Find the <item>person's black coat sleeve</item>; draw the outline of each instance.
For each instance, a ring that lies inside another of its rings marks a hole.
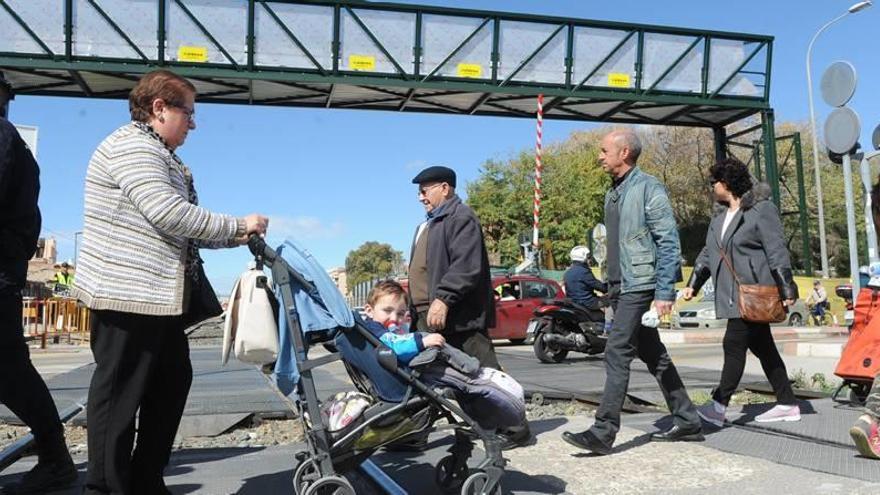
[[[593,275],[592,271],[588,268],[586,271],[585,283],[588,288],[589,289],[605,293],[607,292],[607,283],[600,281]]]
[[[478,222],[469,217],[461,218],[450,217],[450,230],[447,234],[447,248],[450,259],[448,269],[439,282],[435,292],[435,297],[441,300],[449,306],[453,306],[475,289],[479,283],[483,271],[482,262],[482,234]]]

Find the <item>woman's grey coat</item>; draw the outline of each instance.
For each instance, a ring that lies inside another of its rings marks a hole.
[[[769,200],[770,190],[766,184],[759,183],[742,197],[739,211],[735,214],[722,239],[721,233],[727,209],[720,209],[711,221],[707,232],[706,243],[698,257],[688,285],[697,291],[711,275],[714,282],[716,319],[741,318],[738,304],[738,293],[735,280],[721,256],[722,247],[741,282],[745,284],[776,285],[783,299],[798,299],[798,290],[793,280],[789,254],[786,245],[779,213],[775,204]]]

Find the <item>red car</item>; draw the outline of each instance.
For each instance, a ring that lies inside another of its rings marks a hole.
[[[492,282],[496,297],[496,325],[488,330],[491,339],[507,339],[516,344],[524,343],[527,337],[526,331],[529,322],[533,317],[533,311],[546,299],[565,299],[565,294],[561,286],[556,281],[531,275],[514,275],[506,276],[502,275],[493,277]],[[400,279],[399,282],[407,289],[408,279]]]
[[[494,276],[492,281],[496,294],[496,326],[489,329],[489,334],[492,339],[507,339],[516,344],[524,343],[527,337],[526,332],[529,320],[533,318],[533,311],[546,299],[564,299],[565,295],[561,286],[555,281],[531,275]]]

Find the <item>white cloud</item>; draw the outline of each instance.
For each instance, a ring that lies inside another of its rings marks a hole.
[[[404,169],[408,171],[419,171],[425,168],[427,168],[428,164],[425,160],[418,159],[407,162],[404,166]]]
[[[270,220],[269,229],[269,235],[274,238],[285,238],[290,237],[303,240],[332,239],[341,237],[345,230],[343,223],[338,221],[327,223],[322,222],[322,220],[315,217],[305,216],[288,217],[279,215],[268,215]]]

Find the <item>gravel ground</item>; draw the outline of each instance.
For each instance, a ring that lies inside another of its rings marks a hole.
[[[596,407],[576,401],[560,401],[546,402],[542,404],[533,400],[526,403],[526,416],[529,421],[533,421],[546,418],[566,416],[594,417]]]
[[[301,428],[298,420],[255,420],[250,424],[238,427],[215,437],[202,437],[178,438],[175,444],[174,449],[232,447],[257,447],[292,444],[301,441],[303,437]],[[87,453],[87,443],[86,428],[65,426],[65,436],[71,455],[82,455]],[[0,428],[0,449],[4,448],[29,432],[27,427],[2,424]]]
[[[178,440],[175,444],[175,449],[193,448],[242,447],[260,447],[278,445],[285,445],[300,442],[303,438],[302,428],[299,420],[255,420],[249,425],[238,427],[215,437],[191,437]]]
[[[224,316],[223,315],[207,320],[195,326],[191,327],[187,330],[190,346],[197,346],[222,345],[224,320]]]
[[[3,448],[25,434],[28,433],[29,429],[23,426],[16,426],[5,424],[0,424],[0,448]]]

